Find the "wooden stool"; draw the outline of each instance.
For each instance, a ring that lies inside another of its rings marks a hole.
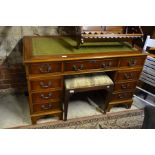
[[[110,77],[105,74],[95,74],[93,75],[88,75],[76,77],[66,78],[65,81],[65,89],[64,106],[64,119],[66,122],[67,118],[68,108],[68,104],[70,97],[73,93],[79,92],[83,92],[93,90],[99,90],[103,89],[108,91],[107,95],[105,99],[105,103],[102,107],[103,110],[105,111],[106,108],[108,103],[109,103],[109,100],[112,93],[113,85],[114,85],[113,82],[110,78]]]

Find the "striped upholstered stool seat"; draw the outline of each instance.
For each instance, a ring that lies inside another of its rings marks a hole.
[[[100,75],[96,74],[94,75],[84,76],[80,76],[71,78],[65,79],[65,88],[68,89],[72,89],[87,88],[91,87],[102,86],[107,85],[105,86],[112,85],[113,85],[113,82],[108,75],[104,74],[102,76],[102,74]]]
[[[64,83],[65,87],[65,91],[64,106],[64,120],[67,120],[67,118],[68,104],[70,96],[72,93],[88,91],[92,90],[96,90],[103,89],[107,90],[108,93],[106,97],[104,105],[105,104],[107,104],[111,95],[114,83],[113,82],[109,76],[105,74],[91,74],[93,75],[73,76],[69,78],[66,78]],[[106,110],[104,109],[103,109],[104,111]],[[106,107],[105,105],[104,107]]]

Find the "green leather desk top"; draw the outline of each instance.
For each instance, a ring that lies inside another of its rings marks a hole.
[[[109,52],[126,51],[130,52],[129,51],[133,52],[138,50],[136,48],[132,48],[130,44],[129,43],[115,42],[104,42],[88,43],[84,43],[82,47],[78,49],[76,49],[76,41],[71,38],[67,37],[56,38],[48,37],[36,37],[32,38],[32,54],[33,56],[48,55],[46,56],[51,55],[67,54],[71,54],[90,53]]]

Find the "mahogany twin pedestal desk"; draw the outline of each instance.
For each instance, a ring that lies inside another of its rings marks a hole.
[[[27,36],[23,38],[24,61],[26,72],[28,86],[29,98],[29,104],[32,123],[35,124],[38,119],[48,115],[57,116],[61,119],[63,118],[63,113],[64,83],[64,77],[70,75],[85,74],[102,72],[106,72],[114,82],[114,87],[110,101],[105,111],[109,111],[111,107],[120,104],[125,104],[129,109],[132,104],[132,97],[141,72],[143,67],[144,62],[147,54],[142,54],[142,50],[138,48],[134,48],[127,43],[115,42],[101,42],[93,44],[91,43],[87,43],[82,47],[80,49],[76,49],[76,41],[69,37],[35,37]]]

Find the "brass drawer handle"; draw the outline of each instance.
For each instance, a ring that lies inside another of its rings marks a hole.
[[[120,94],[118,95],[119,99],[122,99],[126,97],[128,95],[124,94]]]
[[[51,80],[50,82],[49,80],[47,84],[45,84],[42,80],[40,83],[40,87],[43,88],[49,88],[52,84]]]
[[[110,61],[108,62],[103,62],[101,65],[102,68],[111,67],[112,66],[112,62]]]
[[[50,64],[42,64],[39,70],[40,70],[41,73],[50,73],[52,69]]]
[[[84,65],[82,63],[79,68],[79,70],[83,70],[84,69]]]
[[[43,99],[50,99],[52,97],[52,93],[48,93],[48,95],[46,97],[45,94],[41,94],[40,97]]]
[[[134,78],[134,74],[132,73],[125,73],[124,75],[125,79],[133,79]]]
[[[107,64],[107,67],[111,67],[112,66],[112,62],[110,60]]]
[[[48,110],[52,108],[52,104],[47,104],[49,105],[41,105],[41,109],[46,110]]]
[[[137,64],[137,60],[135,59],[130,59],[128,62],[128,66],[130,66],[131,67],[136,65]]]
[[[103,68],[106,68],[106,63],[105,62],[101,64],[102,69]]]
[[[72,69],[73,67],[73,71],[79,71],[84,69],[84,65],[82,64],[81,63],[80,67],[79,67],[75,65],[73,65]]]
[[[122,89],[126,89],[131,85],[127,84],[122,84],[121,87]]]
[[[75,65],[72,66],[74,67],[72,67],[74,71],[77,71],[78,69],[79,68]]]

